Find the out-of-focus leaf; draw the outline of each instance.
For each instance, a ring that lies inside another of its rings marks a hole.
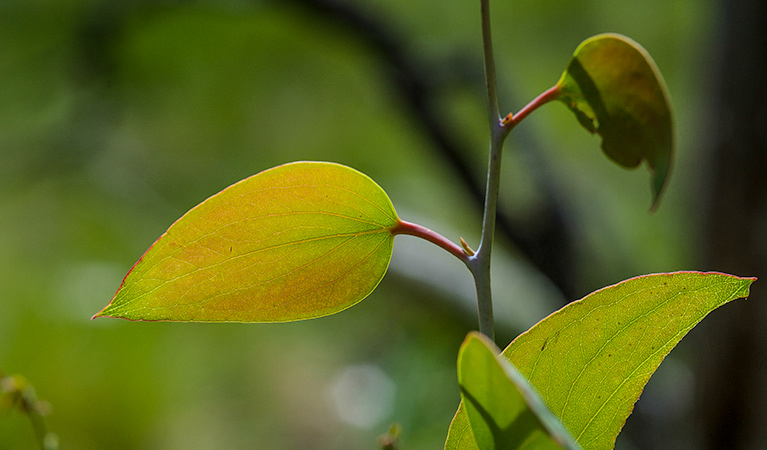
[[[458,375],[463,403],[466,407],[469,428],[467,433],[456,433],[457,440],[452,438],[452,432],[447,438],[446,449],[478,448],[483,449],[576,449],[580,448],[558,420],[548,409],[535,391],[524,378],[507,360],[498,357],[500,351],[493,342],[480,333],[472,332],[467,337],[461,347],[458,359]]]
[[[652,58],[640,45],[624,36],[613,34],[602,34],[584,41],[576,50],[566,70],[558,83],[559,99],[573,111],[582,125],[592,133],[599,133],[602,137],[602,148],[606,155],[619,164],[626,167],[636,167],[645,159],[652,174],[653,208],[657,207],[660,195],[666,183],[671,164],[674,144],[671,107],[664,80]]]
[[[386,272],[392,253],[392,229],[399,221],[389,198],[377,184],[360,172],[338,164],[317,162],[298,162],[275,167],[234,184],[195,207],[178,220],[150,248],[130,271],[109,305],[95,316],[117,317],[136,320],[270,322],[298,320],[333,314],[356,304],[372,292]]]
[[[562,422],[584,449],[611,449],[644,386],[661,362],[682,337],[714,309],[732,300],[748,296],[750,285],[755,279],[716,273],[681,272],[636,277],[595,292],[557,311],[518,337],[502,353],[535,388],[548,407]],[[451,434],[463,433],[456,440],[467,441],[468,419],[462,404],[451,424]],[[477,447],[463,446],[449,448],[472,449]]]

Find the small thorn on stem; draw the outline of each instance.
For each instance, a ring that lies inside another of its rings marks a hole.
[[[460,242],[464,250],[468,256],[473,256],[475,255],[475,251],[469,247],[469,246],[466,242],[461,236],[460,238]]]

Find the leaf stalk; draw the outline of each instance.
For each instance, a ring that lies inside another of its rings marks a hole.
[[[559,88],[559,84],[557,84],[542,93],[517,112],[516,114],[509,114],[500,121],[507,133],[511,131],[517,125],[531,113],[541,106],[551,101],[558,99],[561,93]]]
[[[451,241],[440,234],[430,229],[414,223],[400,220],[396,226],[390,232],[394,235],[409,235],[421,238],[438,246],[455,256],[464,263],[467,263],[470,257],[466,250]]]

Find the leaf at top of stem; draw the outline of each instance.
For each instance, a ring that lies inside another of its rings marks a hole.
[[[616,34],[601,34],[588,39],[579,45],[557,85],[558,99],[567,105],[575,114],[582,126],[592,133],[598,133],[602,138],[602,148],[606,155],[620,165],[631,168],[646,160],[652,174],[653,210],[657,207],[660,196],[666,184],[672,160],[674,144],[671,106],[665,83],[659,70],[649,54],[637,43],[627,37]]]
[[[95,316],[116,317],[134,320],[149,320],[221,322],[278,322],[306,319],[333,314],[354,305],[370,294],[384,276],[392,255],[393,228],[400,222],[389,198],[377,184],[364,174],[343,165],[321,162],[297,162],[272,168],[234,184],[196,206],[177,221],[155,242],[130,271],[109,305]]]

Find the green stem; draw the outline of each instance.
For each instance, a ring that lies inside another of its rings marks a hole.
[[[502,147],[508,131],[500,119],[497,94],[497,87],[490,20],[490,13],[489,0],[481,0],[482,31],[488,106],[488,117],[491,135],[488,165],[488,172],[481,239],[476,254],[469,258],[467,265],[473,274],[477,291],[479,331],[494,340],[494,325],[491,282],[490,277],[491,256],[494,237],[500,179]]]
[[[500,175],[502,148],[506,133],[494,131],[491,140],[489,156],[485,203],[481,238],[479,246],[474,256],[469,259],[468,265],[474,277],[477,291],[479,331],[494,340],[494,325],[491,283],[490,279],[491,259],[495,228],[500,180]]]
[[[483,45],[483,51],[485,67],[486,88],[488,100],[488,115],[491,129],[497,126],[500,118],[499,106],[498,105],[497,86],[494,55],[493,50],[492,37],[490,19],[490,11],[489,0],[481,0],[481,21]]]
[[[465,263],[474,277],[477,295],[478,309],[479,331],[494,340],[494,322],[490,271],[499,193],[502,149],[505,140],[511,130],[533,111],[542,105],[557,98],[560,94],[557,85],[544,92],[519,111],[516,115],[510,114],[501,120],[499,109],[495,68],[490,20],[490,9],[489,0],[481,0],[481,19],[487,95],[488,116],[491,139],[489,153],[486,191],[480,244],[476,252],[462,248],[436,233],[418,225],[402,221],[392,230],[393,234],[406,234],[420,237],[441,247]]]

